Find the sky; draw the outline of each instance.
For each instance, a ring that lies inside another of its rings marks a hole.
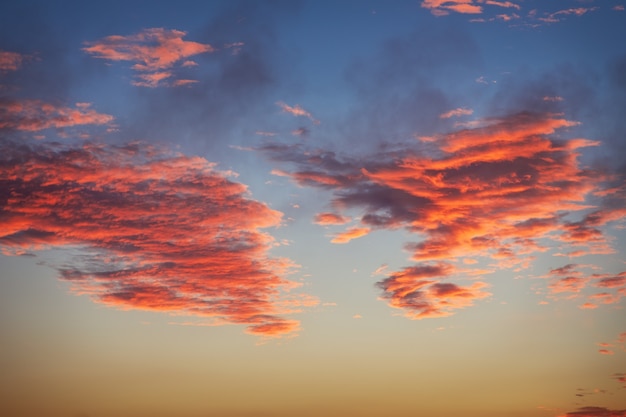
[[[0,2],[0,415],[10,417],[409,417],[626,417],[626,0],[199,1],[39,1]]]

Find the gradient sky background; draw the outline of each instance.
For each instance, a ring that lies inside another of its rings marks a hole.
[[[416,0],[387,2],[369,1],[120,2],[36,1],[0,3],[0,413],[8,417],[250,417],[255,416],[626,417],[626,13],[624,0]]]

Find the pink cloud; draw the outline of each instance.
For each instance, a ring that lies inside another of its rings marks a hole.
[[[51,128],[61,128],[84,125],[106,125],[113,121],[113,116],[105,114],[99,113],[91,108],[89,103],[77,103],[74,108],[45,102],[38,100],[32,100],[0,99],[0,129],[13,129],[33,132]]]
[[[307,111],[297,104],[293,106],[288,105],[285,103],[280,101],[276,103],[283,111],[283,112],[291,114],[296,117],[300,116],[308,118],[315,123],[320,123],[312,115],[311,113]]]
[[[73,294],[89,296],[93,301],[120,309],[140,309],[212,320],[219,324],[244,324],[248,333],[265,336],[278,336],[296,332],[299,327],[298,321],[283,316],[317,302],[309,296],[288,294],[298,285],[284,277],[298,268],[290,259],[268,256],[275,239],[261,229],[279,226],[282,214],[249,197],[245,186],[230,180],[202,158],[185,156],[139,143],[115,146],[88,143],[79,148],[42,144],[30,147],[0,141],[1,181],[9,190],[0,221],[0,248],[7,254],[26,253],[43,249],[71,247],[85,249],[88,258],[72,258],[58,268],[61,279],[70,284]]]
[[[86,42],[83,51],[97,58],[113,61],[127,61],[134,62],[133,69],[141,73],[137,76],[142,80],[132,83],[135,85],[149,87],[168,85],[164,80],[172,76],[171,68],[182,61],[181,66],[192,66],[196,63],[186,59],[191,56],[204,53],[209,53],[215,50],[211,45],[182,40],[186,32],[175,30],[169,30],[161,28],[152,28],[133,35],[126,36],[112,35],[93,42]]]
[[[492,5],[507,8],[513,8],[517,10],[521,10],[521,6],[517,4],[510,1],[502,1],[488,0],[484,2],[487,5]]]

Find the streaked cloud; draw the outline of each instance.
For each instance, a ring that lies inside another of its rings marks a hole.
[[[388,153],[343,157],[327,150],[305,148],[303,144],[267,144],[258,148],[274,160],[293,164],[293,171],[280,171],[300,185],[324,188],[334,192],[330,203],[340,216],[355,210],[361,211],[360,225],[333,237],[335,243],[345,243],[362,230],[391,229],[402,228],[420,237],[418,241],[404,244],[417,266],[392,274],[379,284],[391,306],[405,309],[412,318],[432,317],[451,314],[455,309],[472,305],[473,300],[487,297],[485,282],[439,287],[445,279],[484,276],[499,269],[521,271],[531,266],[537,254],[549,251],[585,254],[606,254],[615,252],[601,228],[626,216],[626,212],[617,202],[626,200],[625,189],[609,187],[611,175],[580,165],[577,154],[581,148],[598,146],[599,142],[581,138],[562,139],[556,135],[579,124],[558,115],[528,112],[480,120],[476,126],[433,137],[431,142],[413,142]],[[622,275],[555,276],[547,289],[554,294],[574,295],[587,288],[601,288],[603,292],[589,295],[588,302],[608,304],[620,299],[624,293]],[[604,193],[611,194],[612,204],[595,208],[587,200]],[[460,262],[471,268],[478,261],[487,262],[490,267],[473,270],[455,267]],[[395,281],[410,283],[396,291]],[[552,274],[577,269],[571,265]],[[420,274],[434,270],[438,271],[428,278]]]
[[[557,417],[626,417],[626,410],[616,410],[608,409],[604,407],[590,406],[582,407],[575,411],[564,413],[566,414],[561,414]]]
[[[139,73],[133,84],[139,86],[152,87],[172,85],[178,85],[175,79],[171,84],[165,81],[175,76],[172,70],[178,63],[182,67],[193,66],[197,63],[186,58],[199,54],[212,52],[216,50],[210,45],[191,41],[182,40],[186,32],[161,28],[151,28],[132,35],[125,36],[117,35],[111,35],[97,41],[86,42],[83,51],[97,58],[112,61],[127,61],[135,63],[132,68]]]
[[[298,267],[288,259],[268,256],[275,240],[261,229],[279,226],[282,214],[251,198],[244,185],[232,181],[203,158],[187,156],[140,143],[117,146],[88,143],[76,148],[55,144],[19,145],[4,140],[0,145],[0,180],[5,203],[0,220],[0,246],[5,254],[23,254],[45,249],[62,247],[76,254],[57,267],[62,280],[70,284],[72,293],[88,296],[96,302],[122,309],[138,309],[190,316],[217,324],[244,324],[248,333],[265,336],[279,336],[298,331],[299,321],[282,316],[299,311],[301,307],[317,303],[312,297],[289,294],[290,290],[299,285],[284,278]]]
[[[7,98],[0,98],[0,129],[13,129],[33,132],[51,128],[62,128],[83,125],[105,125],[113,121],[113,116],[97,112],[96,110],[92,109],[90,103],[76,103],[74,107],[70,107],[37,100],[28,99],[22,100]]]

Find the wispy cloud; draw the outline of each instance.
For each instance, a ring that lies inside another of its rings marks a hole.
[[[464,108],[458,108],[451,110],[444,113],[439,116],[440,118],[445,119],[467,115],[469,115],[473,114],[473,110],[472,109]]]
[[[139,81],[133,81],[134,85],[150,87],[155,87],[165,85],[176,85],[176,82],[169,84],[164,81],[175,76],[171,70],[174,66],[180,63],[181,67],[193,66],[195,62],[187,60],[188,57],[203,53],[214,52],[212,45],[183,40],[186,32],[161,28],[150,28],[136,34],[126,36],[112,35],[94,42],[86,42],[83,51],[97,58],[113,61],[127,61],[134,62],[133,69],[139,72]]]
[[[298,285],[284,278],[298,267],[290,259],[269,257],[268,252],[275,240],[261,229],[278,226],[282,214],[249,197],[245,186],[230,180],[202,158],[185,156],[139,143],[117,146],[88,143],[79,148],[56,145],[17,146],[6,141],[0,143],[0,180],[3,184],[4,205],[0,222],[0,246],[5,254],[31,252],[39,249],[65,247],[79,248],[81,252],[58,267],[61,279],[71,284],[71,290],[77,294],[86,294],[96,302],[123,309],[143,309],[212,320],[217,324],[244,324],[249,333],[266,336],[278,336],[297,331],[299,322],[282,316],[296,311],[294,306],[310,304],[311,299],[285,294]]]
[[[315,123],[319,123],[319,121],[314,118],[311,113],[306,110],[297,104],[293,106],[288,105],[285,103],[280,101],[275,103],[285,112],[293,115],[299,117],[299,116],[308,118]]]
[[[27,131],[38,131],[50,128],[60,128],[84,125],[104,125],[113,121],[113,116],[97,112],[91,108],[91,103],[76,103],[75,107],[71,107],[49,103],[39,100],[21,100],[5,98],[0,98],[0,129],[11,129]]]
[[[471,300],[486,297],[484,282],[467,286],[437,287],[441,280],[452,277],[484,275],[498,269],[522,270],[532,265],[536,253],[549,252],[548,241],[558,251],[569,248],[580,253],[610,253],[614,251],[600,228],[626,215],[616,202],[626,200],[626,193],[620,187],[610,191],[613,205],[594,209],[586,200],[601,190],[609,175],[580,165],[577,158],[579,149],[600,143],[580,138],[565,140],[555,137],[557,132],[576,126],[577,122],[550,114],[520,113],[502,117],[481,120],[477,128],[463,129],[435,137],[435,141],[424,143],[414,142],[391,152],[343,158],[330,151],[309,149],[302,144],[283,145],[276,143],[257,148],[275,160],[294,164],[294,171],[280,171],[302,186],[322,187],[333,191],[332,206],[339,209],[337,216],[354,209],[364,213],[360,218],[361,225],[353,229],[396,229],[401,227],[421,237],[419,241],[405,244],[419,272],[437,270],[428,280],[410,268],[390,275],[382,288],[391,305],[406,309],[413,318],[450,314],[455,308],[418,307],[424,305],[439,305],[437,301],[426,302],[427,297],[452,297],[454,301],[446,299],[444,305],[463,307],[471,305]],[[589,284],[594,286],[621,285],[622,281],[611,276],[569,277],[556,277],[550,289],[554,293],[573,294]],[[469,266],[482,259],[490,268],[475,271],[458,269],[451,263],[462,262]],[[392,283],[401,280],[413,283],[398,291]],[[344,244],[352,234],[347,232],[334,237]],[[612,297],[622,296],[614,291]],[[622,287],[612,287],[619,292]]]

